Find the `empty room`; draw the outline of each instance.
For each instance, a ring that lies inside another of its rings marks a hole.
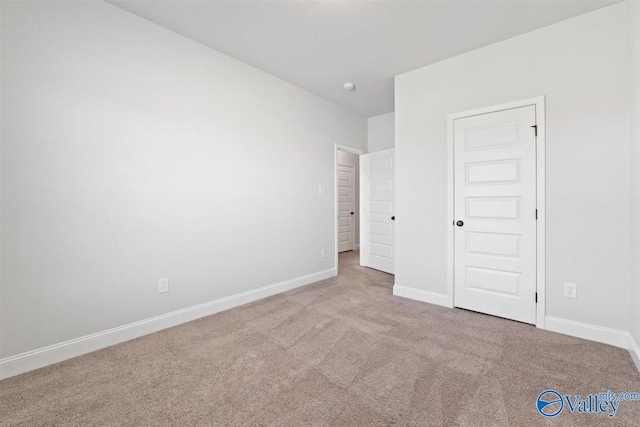
[[[640,426],[640,0],[0,0],[0,426]]]

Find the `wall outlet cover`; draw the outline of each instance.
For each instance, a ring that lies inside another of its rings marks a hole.
[[[320,252],[320,257],[322,258],[326,258],[326,249],[321,249]]]
[[[573,283],[566,283],[565,281],[564,286],[564,297],[573,299],[577,298],[577,285]]]
[[[160,278],[158,284],[158,293],[165,293],[169,291],[169,279],[167,278]]]

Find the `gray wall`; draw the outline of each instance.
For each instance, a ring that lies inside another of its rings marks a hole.
[[[395,113],[388,113],[368,118],[368,137],[367,148],[368,152],[373,152],[395,147]]]
[[[2,244],[0,357],[5,357],[334,267],[334,181],[335,143],[366,149],[366,119],[323,99],[108,4],[100,2],[2,3],[2,107],[1,222]],[[158,295],[158,278],[170,278],[170,293]],[[327,195],[318,195],[318,185],[326,185]],[[320,248],[327,248],[327,258],[320,259]]]
[[[630,328],[630,235],[629,66],[627,4],[622,3],[587,14],[396,77],[396,215],[403,220],[396,223],[396,284],[443,294],[447,292],[447,205],[447,114],[543,95],[546,95],[547,149],[546,201],[547,205],[546,252],[547,315],[623,330]],[[563,298],[564,281],[577,283],[577,299]]]

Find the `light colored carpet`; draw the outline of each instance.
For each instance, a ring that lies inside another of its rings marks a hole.
[[[564,412],[555,420],[547,420],[537,413],[535,401],[540,392],[551,387],[565,393],[584,395],[604,391],[640,391],[640,376],[626,350],[535,329],[531,326],[466,311],[448,309],[392,296],[393,276],[358,266],[356,252],[340,255],[341,275],[334,278],[2,381],[0,385],[0,425],[77,425],[183,426],[200,425],[258,426],[265,425],[296,426],[319,425],[353,426],[398,425],[422,426],[437,425],[608,425],[640,425],[640,402],[623,402],[612,421],[601,415],[575,415]]]

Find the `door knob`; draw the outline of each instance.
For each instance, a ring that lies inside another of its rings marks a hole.
[[[460,220],[459,219],[456,223],[457,226],[462,227],[464,224],[464,222]]]
[[[392,215],[391,220],[395,221],[395,216],[393,216]]]
[[[351,215],[354,215],[354,212],[351,212]]]

